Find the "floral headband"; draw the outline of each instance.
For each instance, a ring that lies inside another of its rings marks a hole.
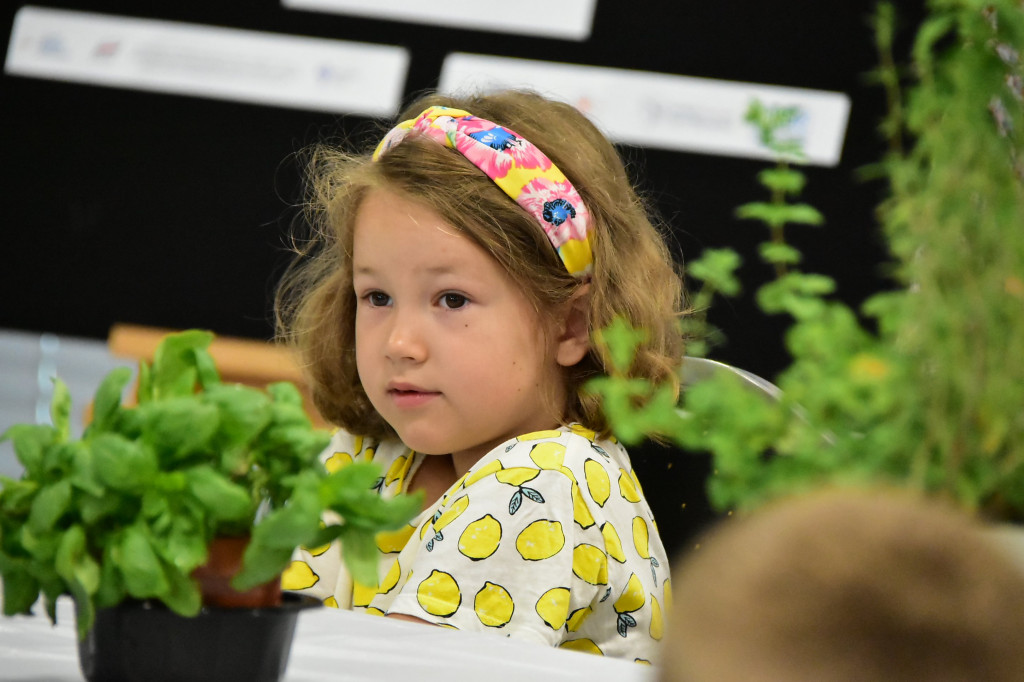
[[[380,142],[373,154],[374,161],[402,141],[411,132],[418,132],[460,153],[489,177],[510,197],[535,218],[558,253],[566,269],[571,275],[582,278],[590,272],[593,262],[591,244],[590,215],[579,194],[562,172],[543,152],[513,131],[459,109],[437,106],[431,106],[414,119],[400,122]]]

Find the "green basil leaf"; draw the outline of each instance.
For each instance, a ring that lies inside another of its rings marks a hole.
[[[205,514],[216,521],[240,521],[255,513],[256,505],[245,488],[233,482],[209,466],[203,465],[191,469],[186,472],[188,491],[203,504]]]
[[[117,551],[114,555],[117,564],[124,578],[125,586],[129,594],[137,598],[159,597],[168,591],[169,585],[163,566],[153,548],[147,529],[143,526],[136,524],[125,529],[121,536]]]
[[[96,391],[93,402],[93,413],[90,431],[108,431],[113,427],[117,413],[121,408],[122,393],[126,385],[131,381],[132,371],[129,367],[120,367],[112,370],[107,374]]]
[[[205,450],[217,430],[219,422],[219,414],[216,407],[198,402],[190,398],[174,398],[152,402],[137,408],[143,418],[143,439],[163,457],[174,459]]]
[[[206,390],[203,396],[205,401],[216,406],[220,414],[220,425],[216,438],[217,449],[221,451],[246,445],[258,435],[271,420],[271,409],[270,400],[266,394],[254,388],[237,384],[221,384]]]
[[[71,481],[63,480],[41,488],[33,501],[28,520],[28,528],[36,534],[40,534],[53,528],[60,517],[68,510],[72,497]]]
[[[188,330],[165,336],[154,353],[152,372],[153,398],[157,400],[193,395],[198,378],[195,349],[206,349],[214,339],[211,333],[198,330]]]
[[[39,583],[26,568],[11,569],[5,570],[2,575],[4,595],[3,604],[3,612],[5,616],[11,616],[19,614],[27,614],[31,612],[31,608],[37,600],[39,595]]]
[[[57,429],[59,440],[67,440],[70,434],[70,422],[71,400],[70,393],[65,383],[56,376],[53,380],[53,394],[50,407],[50,413],[53,426]]]
[[[116,490],[139,490],[149,485],[157,475],[158,465],[155,453],[145,444],[130,440],[116,433],[103,433],[93,439],[91,443],[97,475],[104,484]]]
[[[19,424],[9,427],[0,438],[0,441],[11,440],[17,458],[24,468],[27,476],[33,479],[38,479],[42,477],[43,460],[45,450],[54,444],[59,436],[59,431],[50,425]]]

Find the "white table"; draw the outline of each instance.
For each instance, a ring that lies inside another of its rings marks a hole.
[[[284,682],[342,682],[371,680],[375,682],[450,682],[464,679],[491,682],[523,682],[527,680],[597,682],[654,682],[657,676],[655,669],[625,661],[558,649],[488,634],[469,633],[327,608],[307,610],[300,614]],[[75,639],[73,606],[67,597],[58,601],[58,625],[52,626],[39,605],[34,616],[0,617],[0,680],[12,682],[82,682]]]

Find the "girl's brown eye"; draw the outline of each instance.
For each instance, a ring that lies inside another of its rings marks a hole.
[[[447,308],[452,309],[457,309],[463,307],[467,302],[466,297],[460,294],[452,293],[443,294],[442,301],[442,305]]]
[[[376,292],[372,292],[367,295],[367,299],[372,306],[385,306],[389,304],[390,298],[386,293],[377,291]]]

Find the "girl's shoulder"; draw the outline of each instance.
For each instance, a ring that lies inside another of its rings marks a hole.
[[[600,439],[594,431],[579,424],[572,424],[555,429],[524,434],[508,441],[494,450],[485,460],[498,461],[502,468],[522,467],[561,471],[567,475],[584,473],[588,469],[600,468],[610,471],[631,470],[629,457],[622,445],[613,439]]]

